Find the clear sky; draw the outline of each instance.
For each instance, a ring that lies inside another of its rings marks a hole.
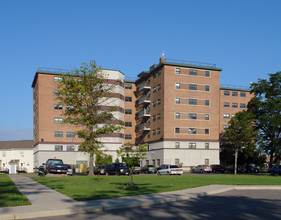
[[[17,140],[32,139],[33,115],[32,90],[31,86],[36,70],[40,67],[72,69],[89,60],[96,60],[97,64],[103,68],[116,69],[124,73],[126,77],[134,77],[142,71],[147,70],[153,64],[157,63],[164,50],[166,58],[213,63],[223,70],[221,74],[221,84],[241,86],[249,86],[250,82],[255,82],[260,78],[267,78],[267,73],[274,73],[281,70],[281,0],[237,0],[233,1],[219,0],[144,0],[140,1],[124,0],[75,0],[24,0],[12,1],[0,0],[0,72],[1,76],[0,87],[0,140]]]

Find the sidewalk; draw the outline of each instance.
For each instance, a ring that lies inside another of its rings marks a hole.
[[[48,188],[38,183],[23,175],[10,175],[11,178],[15,183],[17,187],[30,201],[32,205],[13,207],[8,207],[0,208],[0,220],[13,219],[23,219],[41,217],[64,215],[107,210],[131,207],[141,206],[166,202],[185,200],[202,196],[210,195],[236,189],[270,189],[281,190],[281,186],[243,186],[221,185],[212,185],[195,188],[184,190],[170,192],[124,197],[118,198],[87,201],[76,201],[62,194]]]

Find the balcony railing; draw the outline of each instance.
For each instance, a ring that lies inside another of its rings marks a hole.
[[[139,112],[138,116],[141,117],[150,117],[150,108],[145,108],[147,109],[141,109]]]
[[[147,81],[143,81],[138,87],[138,91],[144,90],[145,89],[150,90],[151,87]]]
[[[147,96],[141,96],[139,99],[138,103],[141,104],[145,103],[143,104],[149,104],[150,103],[150,99],[149,98],[151,97]]]
[[[148,127],[146,123],[143,123],[139,125],[139,131],[150,131],[150,127]]]

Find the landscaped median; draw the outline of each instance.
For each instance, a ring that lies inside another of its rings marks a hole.
[[[255,175],[193,175],[171,176],[142,175],[133,177],[136,189],[132,190],[124,190],[128,180],[128,176],[101,176],[99,181],[97,176],[83,176],[61,177],[37,177],[32,179],[48,187],[79,201],[88,200],[93,200],[119,197],[135,195],[147,194],[164,192],[180,190],[214,184],[219,185],[281,185],[281,176]]]
[[[1,174],[0,177],[0,207],[19,206],[25,205],[29,205],[31,204],[29,200],[23,195],[19,192],[14,183],[10,178],[9,176],[5,174]]]

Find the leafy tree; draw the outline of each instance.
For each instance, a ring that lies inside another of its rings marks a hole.
[[[269,74],[269,79],[259,79],[257,83],[251,83],[251,92],[255,94],[255,97],[249,102],[248,107],[248,111],[252,112],[255,116],[255,125],[257,130],[259,130],[259,144],[262,149],[270,156],[270,168],[274,162],[273,159],[280,160],[281,156],[281,72],[278,72],[274,74]]]
[[[99,173],[98,175],[100,179],[100,172],[102,168],[103,167],[107,165],[107,164],[111,164],[112,162],[112,155],[108,154],[105,153],[100,151],[100,152],[96,154],[95,161],[96,169],[98,169]]]
[[[232,145],[235,152],[235,164],[234,171],[235,175],[237,173],[237,169],[238,151],[239,151],[243,148],[252,148],[254,145],[254,141],[256,137],[256,132],[254,128],[253,122],[253,118],[252,114],[246,111],[242,111],[235,114],[235,115],[229,122],[229,127],[227,128],[223,134],[223,141],[228,144]]]
[[[115,159],[115,163],[120,163],[120,161],[118,157]]]
[[[129,186],[129,181],[127,184],[127,188],[128,188],[132,188],[133,186],[133,172],[135,168],[139,163],[140,165],[140,160],[145,159],[146,154],[145,151],[147,151],[147,144],[141,144],[138,146],[132,146],[132,145],[128,143],[124,145],[120,147],[121,148],[117,150],[118,157],[119,156],[121,157],[123,162],[126,163],[126,164],[130,170],[130,176],[131,178],[130,187]]]
[[[108,100],[112,94],[115,87],[122,82],[118,82],[115,84],[109,84],[107,77],[103,72],[101,68],[97,68],[96,63],[91,60],[89,64],[83,63],[80,68],[73,71],[67,74],[61,74],[58,86],[58,93],[57,98],[62,105],[63,103],[66,107],[63,113],[65,123],[76,125],[78,130],[75,133],[78,137],[84,139],[80,146],[83,151],[88,152],[90,156],[89,169],[89,175],[93,175],[93,156],[99,154],[103,148],[103,144],[100,139],[102,135],[118,131],[123,128],[122,124],[115,119],[112,113],[117,107],[112,106],[108,106]],[[105,111],[103,106],[109,107]]]

